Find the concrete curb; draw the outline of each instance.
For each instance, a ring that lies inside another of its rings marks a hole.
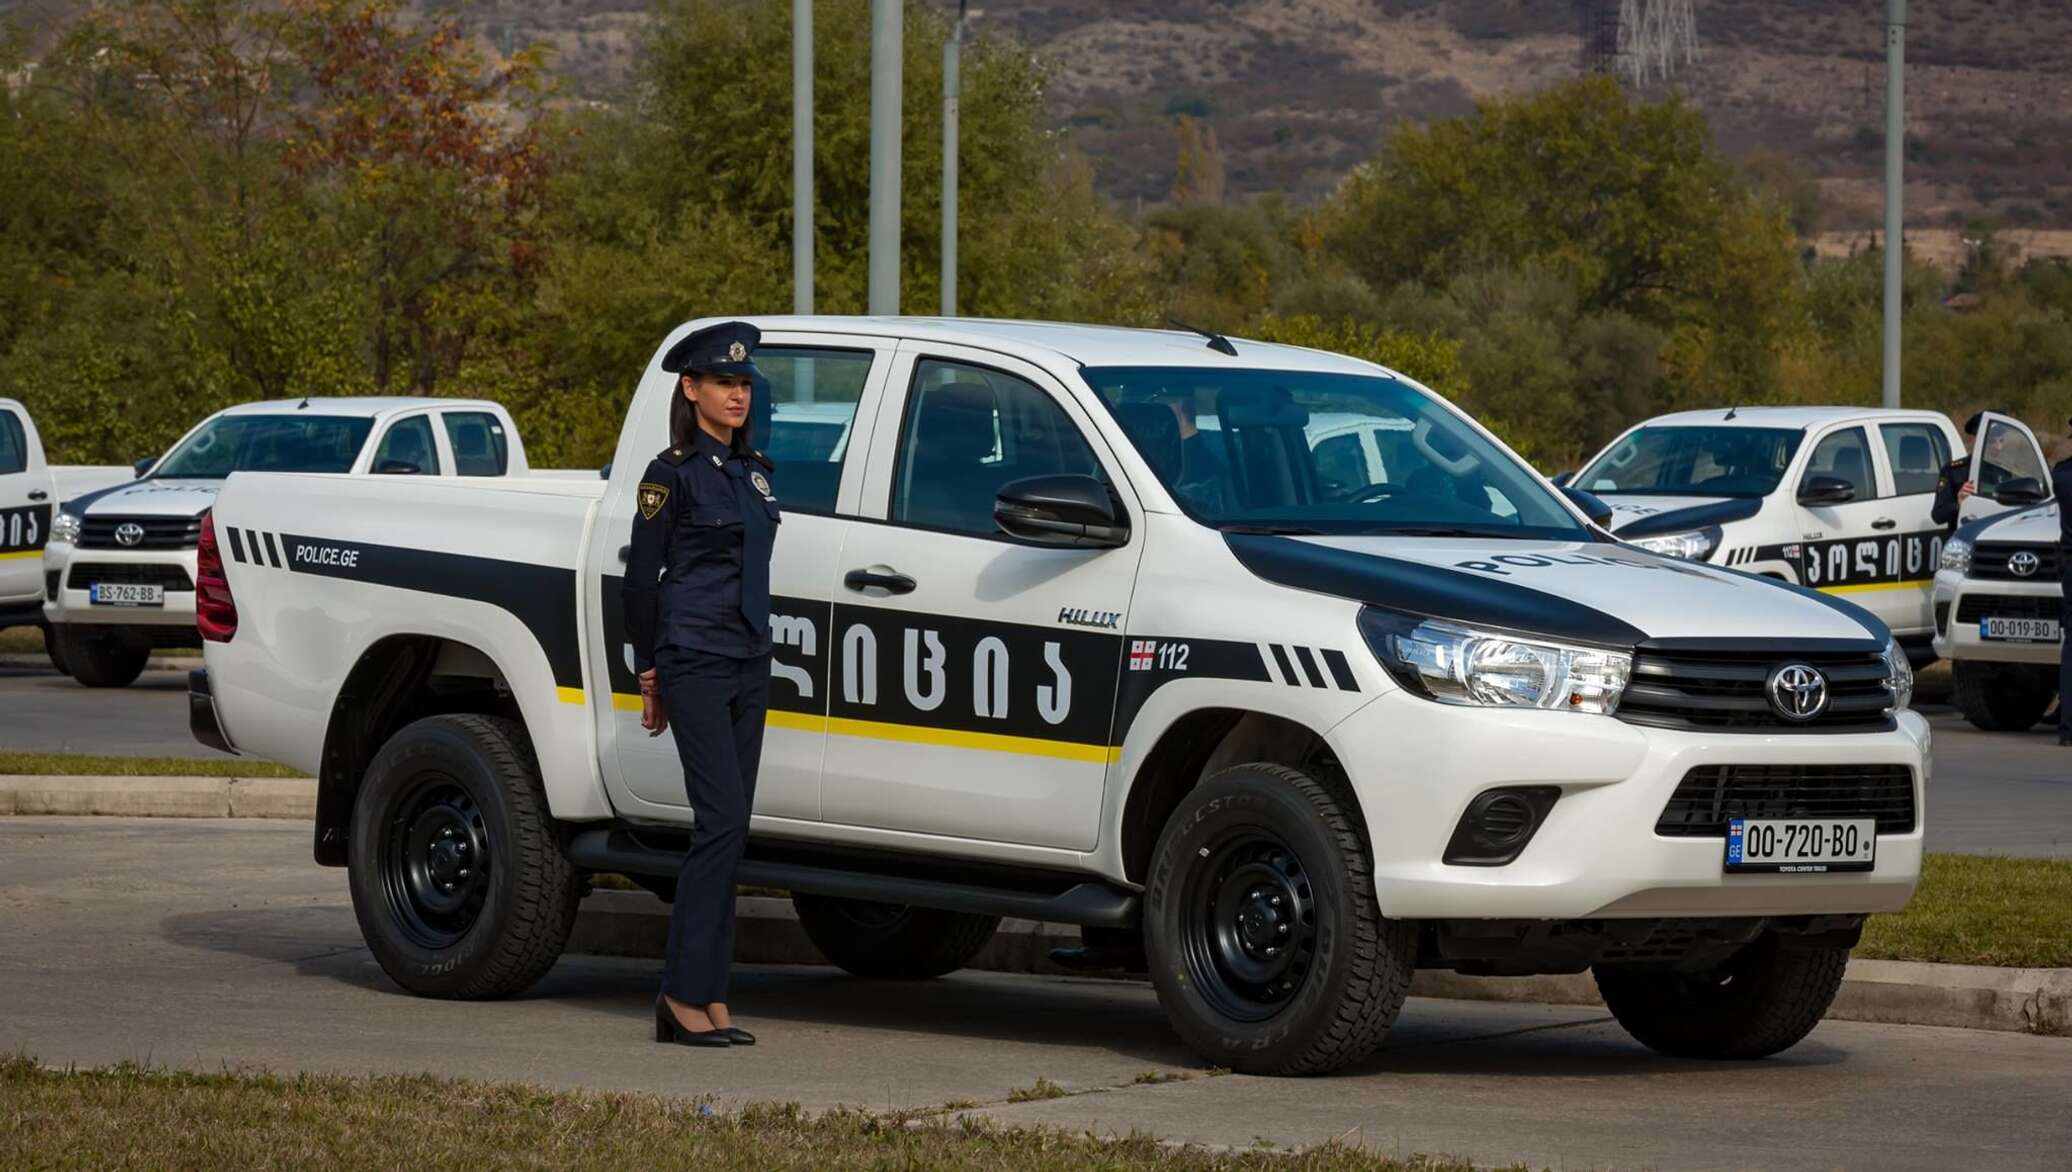
[[[314,779],[192,777],[17,776],[0,776],[0,816],[56,815],[85,816],[308,819],[314,817],[316,786]]]
[[[1951,1027],[2072,1037],[2072,969],[2025,969],[1852,959],[1828,1018],[1834,1020]],[[668,906],[644,892],[598,891],[587,897],[568,948],[570,952],[658,959],[666,943]],[[1439,969],[1417,972],[1411,987],[1412,996],[1464,1000],[1602,1006],[1590,974],[1525,977],[1471,977]],[[741,897],[738,902],[736,960],[743,964],[828,964],[806,937],[786,898]],[[1047,961],[1049,949],[1078,944],[1076,927],[1009,919],[969,967],[986,971],[1070,975]]]

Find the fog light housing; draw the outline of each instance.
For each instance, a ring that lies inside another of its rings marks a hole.
[[[1472,799],[1459,821],[1444,854],[1443,862],[1449,865],[1472,866],[1503,866],[1514,860],[1532,839],[1561,793],[1557,786],[1513,786],[1488,789]]]

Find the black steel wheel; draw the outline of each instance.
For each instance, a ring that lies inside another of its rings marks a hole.
[[[1364,825],[1349,792],[1297,770],[1266,763],[1224,769],[1187,794],[1169,817],[1154,852],[1145,892],[1144,933],[1151,978],[1175,1031],[1208,1060],[1245,1073],[1314,1074],[1342,1068],[1370,1054],[1385,1038],[1408,992],[1416,952],[1412,926],[1384,917],[1376,901]]]
[[[418,720],[395,733],[376,755],[356,796],[348,846],[349,887],[364,939],[385,972],[407,990],[426,996],[475,999],[510,995],[531,985],[554,964],[569,937],[584,884],[563,853],[530,743],[516,721],[479,715],[447,715]]]

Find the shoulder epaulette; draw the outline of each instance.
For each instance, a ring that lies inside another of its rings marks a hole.
[[[774,472],[774,461],[760,450],[750,449],[745,453],[749,458],[762,465],[768,470]]]
[[[660,461],[673,465],[680,465],[691,455],[691,449],[686,446],[674,446],[661,452],[657,457]]]

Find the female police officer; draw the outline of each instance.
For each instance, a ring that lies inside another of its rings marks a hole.
[[[670,444],[649,466],[639,488],[624,593],[626,622],[643,696],[642,724],[653,735],[673,730],[694,822],[673,905],[663,987],[655,1003],[655,1040],[695,1046],[752,1045],[754,1036],[733,1026],[725,1003],[734,938],[735,874],[744,848],[762,743],[770,672],[769,566],[779,515],[767,458],[749,446],[748,428],[759,330],[744,322],[727,322],[690,333],[663,356],[662,369],[679,375],[679,395],[671,399]]]

